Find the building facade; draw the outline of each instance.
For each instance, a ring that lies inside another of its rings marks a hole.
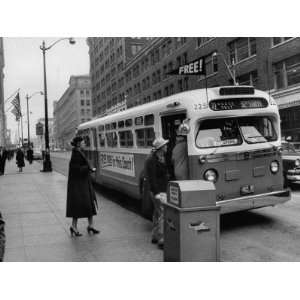
[[[92,119],[91,90],[91,83],[89,75],[83,75],[79,76],[71,76],[69,82],[69,86],[62,96],[58,101],[54,102],[54,108],[53,113],[54,121],[53,126],[54,142],[55,148],[67,149],[70,148],[70,142],[74,136],[78,125],[84,122],[88,121]]]
[[[4,54],[3,39],[4,38],[0,37],[0,146],[3,145],[3,146],[6,145],[7,134],[6,133],[6,120],[4,102],[4,89],[3,87],[4,75],[3,71],[4,67]]]
[[[148,42],[149,38],[110,37],[91,37],[86,40],[89,47],[90,65],[90,73],[92,85],[92,94],[93,116],[102,116],[106,114],[115,112],[126,108],[126,96],[124,90],[125,83],[123,74],[126,63],[132,59],[144,46]]]
[[[122,95],[126,98],[126,107],[128,108],[155,100],[187,90],[225,85],[232,85],[235,81],[241,85],[252,85],[259,89],[269,92],[276,100],[279,106],[282,120],[282,136],[292,136],[295,141],[300,141],[300,38],[296,37],[224,37],[220,38],[214,37],[161,37],[149,39],[137,53],[126,60],[123,70],[118,73],[118,80],[124,84],[117,85],[117,94]],[[168,75],[169,72],[200,57],[205,57],[206,75]],[[96,106],[100,98],[94,98]],[[100,69],[99,76],[103,76]],[[92,79],[93,86],[96,79]]]

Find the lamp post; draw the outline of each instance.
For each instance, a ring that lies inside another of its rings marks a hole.
[[[28,94],[26,95],[27,105],[27,118],[28,134],[28,146],[30,146],[30,128],[29,113],[29,99],[31,99],[34,95],[39,94],[41,95],[45,94],[41,91],[37,92],[36,92],[29,96]]]
[[[221,56],[226,67],[229,74],[233,81],[234,85],[238,85],[236,81],[235,75],[235,71],[234,70],[232,71],[234,61],[231,66],[228,65],[225,58],[223,53],[220,53],[214,52],[212,56],[214,57],[219,56]]]
[[[41,47],[40,45],[40,49],[42,50],[43,56],[43,60],[44,80],[44,95],[45,115],[45,154],[43,164],[43,172],[51,172],[52,170],[52,164],[50,158],[49,136],[48,117],[48,106],[47,91],[46,70],[46,59],[45,55],[47,50],[51,49],[54,45],[63,40],[69,40],[70,45],[71,44],[75,44],[75,40],[72,38],[61,38],[49,46],[47,48],[44,40]]]

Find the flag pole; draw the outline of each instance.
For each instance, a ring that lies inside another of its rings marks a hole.
[[[18,121],[18,146],[20,146],[20,118]]]
[[[21,129],[22,143],[22,148],[24,144],[23,143],[23,117],[21,113],[21,119],[20,117],[21,123]]]

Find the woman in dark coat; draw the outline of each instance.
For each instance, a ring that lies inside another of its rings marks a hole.
[[[25,167],[24,154],[21,148],[18,148],[16,155],[16,163],[19,169],[19,172],[22,172],[22,168]]]
[[[81,137],[75,137],[71,143],[73,147],[71,159],[69,165],[69,170],[67,194],[67,203],[66,216],[72,218],[72,225],[70,228],[71,235],[79,236],[83,235],[78,232],[77,225],[78,218],[88,218],[88,225],[87,229],[88,233],[98,234],[100,232],[93,227],[93,215],[96,215],[96,208],[97,202],[91,179],[90,172],[95,172],[96,168],[91,168],[85,156],[81,150],[84,148],[85,144]]]

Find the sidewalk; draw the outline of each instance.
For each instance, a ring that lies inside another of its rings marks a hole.
[[[100,235],[90,236],[86,233],[87,219],[79,219],[79,230],[84,236],[75,238],[70,237],[69,228],[71,220],[65,217],[66,194],[67,178],[57,172],[47,173],[40,172],[42,165],[36,161],[30,166],[27,161],[23,173],[18,173],[14,159],[6,165],[5,175],[0,177],[0,210],[6,223],[6,249],[4,261],[20,261],[25,262],[42,261],[93,261],[163,261],[163,252],[150,242],[151,223],[140,216],[119,206],[115,203],[107,200],[97,192],[97,198],[102,210],[95,217],[95,227],[101,230]]]

